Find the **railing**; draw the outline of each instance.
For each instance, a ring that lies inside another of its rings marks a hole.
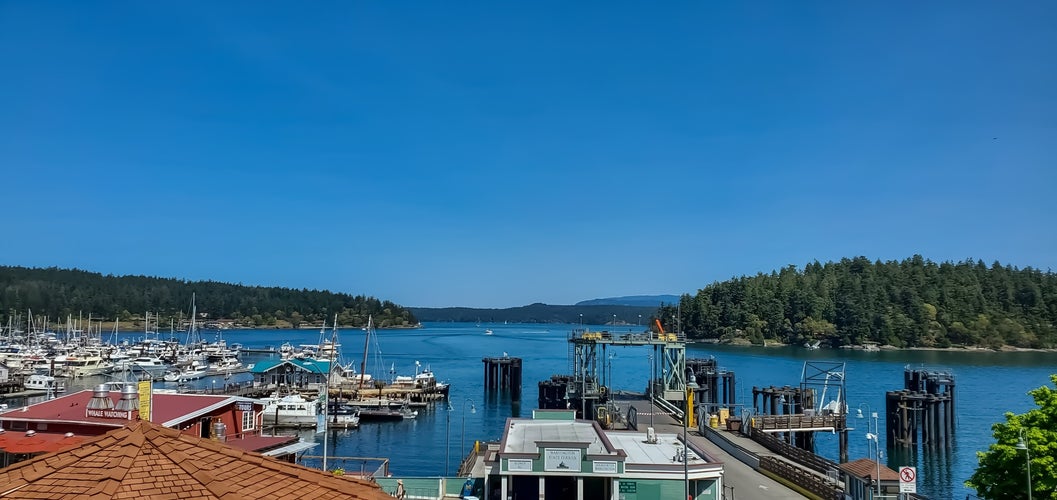
[[[389,462],[388,458],[372,457],[354,457],[328,456],[327,461],[327,467],[330,472],[340,468],[344,475],[350,475],[367,479],[386,477],[388,473]],[[311,468],[321,468],[323,456],[306,455],[299,458],[298,464]]]
[[[831,428],[837,431],[843,430],[846,422],[844,415],[805,415],[798,414],[794,415],[759,415],[754,417],[754,428],[762,430],[785,431],[790,431],[794,432],[800,429],[816,429]]]
[[[757,432],[755,427],[750,437],[755,441],[771,451],[822,474],[826,474],[832,470],[837,470],[837,464],[808,451],[796,447],[784,442],[774,436],[761,432]]]
[[[760,469],[772,473],[780,478],[785,480],[813,495],[824,500],[844,500],[844,493],[836,484],[832,484],[829,480],[772,456],[760,456]]]

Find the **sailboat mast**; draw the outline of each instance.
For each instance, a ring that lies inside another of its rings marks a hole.
[[[371,334],[372,324],[372,316],[369,314],[368,324],[365,332],[365,341],[363,359],[361,363],[359,390],[362,390],[364,382],[366,365],[368,354],[369,339]]]
[[[324,435],[323,444],[322,471],[327,471],[328,441],[329,433],[326,432],[329,424],[329,389],[335,354],[335,347],[337,344],[337,313],[335,313],[334,318],[331,341],[331,348],[328,359],[328,371],[324,390],[323,411],[323,429]]]

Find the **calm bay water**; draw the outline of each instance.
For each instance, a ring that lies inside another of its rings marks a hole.
[[[576,325],[429,323],[415,330],[381,330],[369,348],[368,373],[387,380],[393,368],[398,375],[414,374],[416,361],[433,369],[439,379],[452,384],[449,412],[443,404],[419,412],[417,420],[363,425],[356,431],[331,431],[328,456],[389,457],[394,475],[415,476],[454,474],[462,457],[475,440],[500,439],[506,417],[529,416],[536,405],[538,381],[569,372],[567,335]],[[962,485],[976,467],[975,451],[985,450],[992,441],[990,425],[1003,419],[1004,411],[1023,412],[1034,406],[1026,391],[1049,383],[1049,375],[1057,372],[1057,353],[1011,353],[919,351],[887,351],[875,352],[816,350],[788,347],[743,347],[702,345],[688,347],[688,357],[716,357],[720,366],[736,373],[739,403],[751,404],[751,387],[799,385],[805,360],[846,362],[847,394],[851,425],[858,428],[850,434],[849,460],[868,456],[867,421],[854,419],[855,409],[863,402],[880,414],[881,436],[884,432],[884,392],[902,389],[904,366],[952,370],[956,381],[956,435],[948,451],[900,456],[885,452],[884,461],[891,467],[916,464],[919,468],[919,491],[935,498],[963,498],[972,491]],[[483,390],[483,357],[502,356],[504,352],[524,360],[522,403],[511,402],[507,395],[489,396]],[[649,348],[612,347],[610,365],[615,389],[643,392],[649,370]],[[319,330],[240,330],[223,332],[225,340],[249,347],[279,346],[283,342],[314,344],[320,340]],[[338,330],[344,362],[354,361],[357,370],[363,355],[364,332],[357,329]],[[819,433],[816,452],[836,460],[837,436]],[[591,330],[641,331],[641,327],[618,328],[591,325]],[[323,434],[303,433],[305,440],[322,441]],[[212,380],[199,381],[201,387],[210,387]],[[249,354],[243,362],[254,362],[254,356]],[[494,330],[494,335],[483,335],[486,328]],[[322,454],[322,446],[309,453]],[[213,333],[202,332],[208,340]]]

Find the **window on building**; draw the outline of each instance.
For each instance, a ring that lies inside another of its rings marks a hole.
[[[254,412],[250,411],[242,411],[242,424],[241,428],[242,432],[254,430]]]

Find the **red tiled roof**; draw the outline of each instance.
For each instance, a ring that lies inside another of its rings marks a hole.
[[[877,474],[878,463],[871,459],[863,458],[848,462],[838,465],[839,468],[852,475],[861,479],[874,478]],[[900,480],[899,473],[882,464],[880,467],[880,481],[893,481],[897,482]]]
[[[344,476],[337,476],[233,448],[223,443],[180,434],[177,430],[142,421],[87,440],[77,448],[41,456],[0,470],[0,490],[5,498],[23,499],[40,498],[97,498],[104,499],[177,498],[218,499],[223,498],[282,499],[298,498],[379,500],[392,498],[373,483]]]

